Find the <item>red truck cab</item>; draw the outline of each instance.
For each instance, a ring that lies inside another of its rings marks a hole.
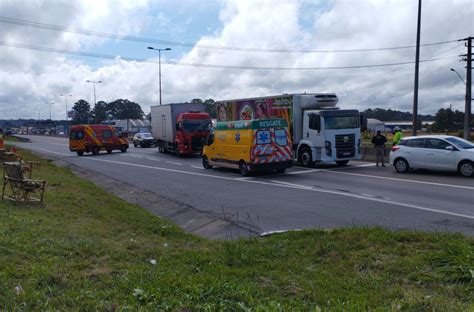
[[[178,114],[176,122],[176,155],[190,154],[203,151],[202,150],[206,139],[209,134],[211,126],[211,118],[208,113],[202,112],[191,111]]]

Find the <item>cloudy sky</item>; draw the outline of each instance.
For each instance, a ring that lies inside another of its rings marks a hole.
[[[162,103],[189,101],[194,98],[219,100],[299,92],[336,92],[340,98],[340,106],[346,108],[388,108],[411,110],[413,95],[417,0],[338,0],[334,1],[302,0],[89,0],[40,1],[0,0],[0,118],[49,118],[49,102],[53,119],[65,118],[65,98],[59,94],[70,94],[68,101],[69,109],[79,98],[93,103],[93,86],[85,80],[102,80],[96,87],[97,100],[110,101],[123,98],[140,103],[145,112],[159,101],[157,51],[147,50],[148,46],[173,49],[162,53]],[[465,78],[465,63],[459,61],[459,55],[467,52],[464,43],[455,40],[474,35],[474,0],[423,0],[421,43],[426,45],[421,48],[420,80],[419,113],[433,113],[441,107],[463,109],[465,85],[450,68],[454,68]],[[396,47],[409,47],[401,49],[384,49]],[[398,64],[391,66],[372,66]]]

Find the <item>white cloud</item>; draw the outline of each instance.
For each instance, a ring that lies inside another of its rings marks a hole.
[[[305,50],[356,49],[360,48],[411,45],[415,44],[417,1],[348,1],[320,2],[271,0],[253,1],[232,0],[223,2],[218,16],[222,25],[214,34],[201,37],[198,44],[255,48]],[[162,64],[162,83],[163,103],[188,101],[195,97],[220,99],[256,96],[289,92],[337,92],[341,99],[341,106],[360,108],[377,107],[411,109],[414,65],[371,69],[284,71],[217,69]],[[97,64],[97,60],[86,59],[0,46],[0,118],[35,117],[40,107],[42,116],[48,113],[45,101],[54,99],[53,118],[64,117],[64,98],[59,97],[60,93],[74,94],[73,101],[82,98],[92,102],[92,85],[85,83],[86,79],[104,80],[97,88],[97,100],[109,101],[119,98],[127,98],[141,104],[145,110],[158,102],[158,64],[123,61],[119,58]],[[173,18],[159,10],[160,4],[153,3],[153,9],[148,1],[96,1],[32,2],[0,1],[0,15],[45,23],[105,32],[141,36],[144,30],[158,24],[173,31]],[[195,48],[175,59],[180,62],[240,66],[287,67],[319,67],[385,63],[414,60],[414,49],[383,51],[364,53],[270,53],[215,50]],[[472,1],[452,1],[424,0],[423,4],[422,27],[422,43],[459,39],[474,34]],[[452,103],[458,108],[462,108],[462,99],[464,91],[458,77],[448,69],[454,67],[463,74],[463,65],[455,58],[420,64],[420,112],[427,113]],[[2,23],[1,41],[73,50],[92,51],[108,42],[104,38],[49,31]],[[421,58],[454,56],[466,52],[461,42],[422,48]],[[176,25],[175,29],[186,29],[186,21],[181,25]],[[165,62],[171,56],[165,52],[162,57]],[[118,41],[116,45],[126,47],[126,43]]]

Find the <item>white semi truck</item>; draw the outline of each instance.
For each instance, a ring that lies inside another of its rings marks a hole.
[[[312,167],[315,162],[335,162],[342,167],[352,160],[360,159],[361,147],[361,118],[358,110],[344,110],[336,107],[339,98],[334,94],[320,93],[286,94],[273,96],[217,101],[217,121],[241,120],[277,117],[285,118],[290,126],[293,143],[294,157],[305,166]]]

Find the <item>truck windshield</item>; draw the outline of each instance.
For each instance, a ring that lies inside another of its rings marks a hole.
[[[358,128],[359,126],[359,121],[357,116],[325,116],[324,119],[325,129],[341,129],[354,128]]]
[[[196,119],[192,120],[184,120],[183,123],[184,130],[185,132],[189,132],[208,131],[209,130],[211,126],[211,121],[209,120],[205,120]]]

